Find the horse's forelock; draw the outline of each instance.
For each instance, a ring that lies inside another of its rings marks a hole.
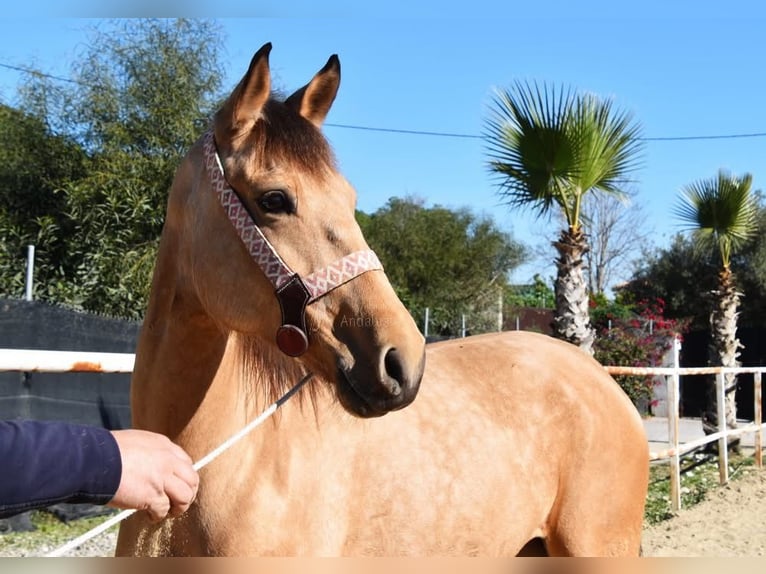
[[[336,167],[334,155],[329,144],[322,133],[312,124],[278,99],[272,97],[262,109],[261,117],[254,125],[250,139],[256,147],[254,158],[257,163],[261,163],[265,166],[273,162],[291,164],[305,173],[318,176],[330,169],[335,171]]]

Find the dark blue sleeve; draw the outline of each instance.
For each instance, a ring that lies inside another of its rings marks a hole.
[[[0,518],[61,502],[105,504],[112,499],[119,485],[122,471],[121,457],[116,441],[109,431],[96,427],[59,422],[23,421],[0,421]]]

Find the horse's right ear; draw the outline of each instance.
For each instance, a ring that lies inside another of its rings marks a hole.
[[[272,47],[271,43],[266,43],[254,54],[247,72],[217,114],[215,120],[216,134],[219,138],[223,136],[231,137],[250,129],[260,116],[263,107],[270,96],[271,88],[269,61],[269,55]]]

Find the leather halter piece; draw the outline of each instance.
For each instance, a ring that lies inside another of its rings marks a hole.
[[[208,130],[203,137],[203,151],[206,170],[214,190],[228,218],[253,259],[273,285],[282,313],[282,323],[276,334],[276,343],[282,352],[293,357],[301,356],[308,348],[309,343],[305,319],[305,310],[307,306],[332,290],[366,272],[384,269],[373,250],[356,251],[337,260],[323,268],[302,277],[296,273],[285,263],[257,225],[237,194],[227,181],[217,152],[213,132]]]

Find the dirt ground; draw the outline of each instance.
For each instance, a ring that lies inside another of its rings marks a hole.
[[[766,557],[766,470],[747,469],[743,471],[743,475],[710,492],[705,500],[699,504],[688,508],[682,508],[678,516],[646,529],[643,538],[644,556],[677,557]]]

